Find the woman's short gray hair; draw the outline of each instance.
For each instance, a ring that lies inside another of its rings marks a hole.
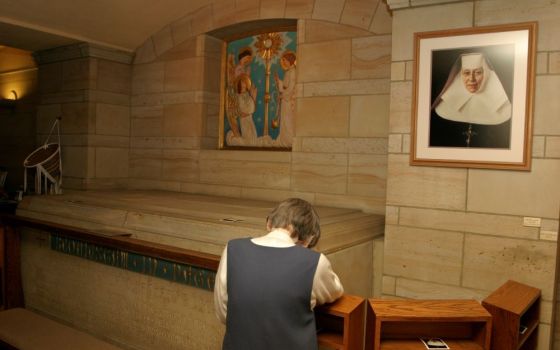
[[[303,242],[308,242],[308,247],[310,248],[316,245],[320,237],[320,223],[318,214],[310,203],[300,198],[290,198],[281,202],[272,210],[267,219],[271,228],[282,228],[291,231],[292,237],[297,237],[298,241]]]

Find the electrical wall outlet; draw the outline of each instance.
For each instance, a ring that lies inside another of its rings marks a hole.
[[[524,217],[523,220],[523,226],[534,227],[540,227],[541,225],[541,218],[533,217]]]

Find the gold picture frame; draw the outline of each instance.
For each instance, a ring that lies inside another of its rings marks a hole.
[[[226,38],[222,48],[222,64],[219,127],[219,149],[243,150],[291,151],[295,129],[297,42],[297,28],[293,23],[279,26],[264,27]]]
[[[414,165],[517,170],[530,170],[535,59],[535,50],[537,22],[415,33],[414,40],[415,63],[413,77],[411,141],[410,164]]]

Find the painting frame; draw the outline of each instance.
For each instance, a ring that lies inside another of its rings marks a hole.
[[[240,32],[223,39],[221,58],[220,100],[219,121],[219,150],[282,151],[291,151],[293,138],[295,134],[295,99],[297,94],[296,83],[297,33],[297,23],[284,23],[275,25],[262,27]],[[252,43],[243,47],[251,49],[251,58],[247,68],[249,77],[248,84],[242,84],[241,79],[244,72],[237,76],[241,63],[241,49],[234,50],[229,46],[242,42],[248,43],[252,37]],[[251,119],[254,125],[247,129],[255,128],[257,134],[248,140],[243,134],[242,116],[244,109],[255,112],[249,117],[243,117],[244,121]],[[240,99],[239,89],[241,85],[249,85],[256,91],[253,98],[254,108],[247,108],[243,101],[251,101],[248,97]],[[286,91],[280,91],[280,86],[285,83],[288,70],[292,81],[290,97]],[[292,111],[290,132],[286,132],[289,118],[286,114],[287,109],[283,101],[291,101]],[[291,53],[294,60],[286,60],[286,67],[282,61]],[[257,77],[252,75],[257,71]],[[255,62],[260,62],[260,66]]]
[[[414,33],[414,59],[410,156],[410,165],[494,169],[531,170],[531,154],[537,22],[522,23]]]

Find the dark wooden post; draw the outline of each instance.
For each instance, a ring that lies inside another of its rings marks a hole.
[[[14,226],[0,223],[0,252],[1,260],[0,264],[1,272],[1,279],[2,308],[6,309],[24,306],[23,293],[21,275],[21,269],[20,236],[18,231]]]
[[[5,286],[6,285],[5,272],[5,226],[0,223],[0,310],[4,309],[5,303]]]

